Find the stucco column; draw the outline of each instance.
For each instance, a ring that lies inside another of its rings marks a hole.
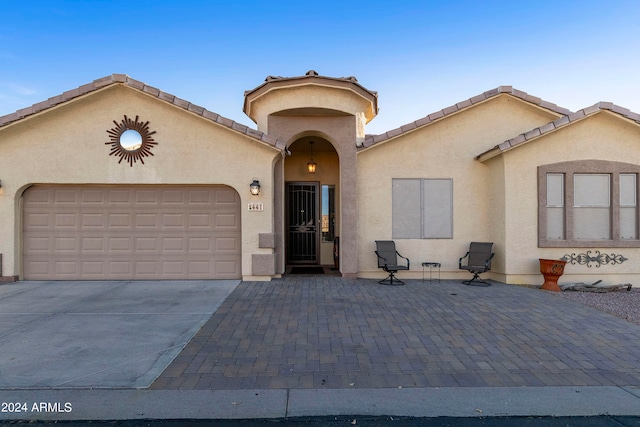
[[[340,159],[340,176],[341,182],[340,187],[341,191],[340,202],[340,270],[343,276],[356,278],[358,270],[358,265],[357,198],[357,168],[355,147],[353,141],[349,141],[345,146],[353,146],[355,149],[341,150]]]

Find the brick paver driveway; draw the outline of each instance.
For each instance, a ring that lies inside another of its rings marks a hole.
[[[335,277],[290,276],[268,282],[242,282],[151,387],[157,389],[233,389],[431,387],[541,386],[640,385],[640,327],[596,310],[540,290],[494,283],[491,287],[467,287],[458,281],[426,282],[411,280],[401,287],[382,286],[373,280],[352,280]]]

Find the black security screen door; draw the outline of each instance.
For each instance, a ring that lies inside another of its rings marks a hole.
[[[287,242],[287,262],[293,264],[318,264],[318,256],[319,236],[318,232],[319,198],[319,183],[301,182],[287,184],[287,229],[288,233]]]

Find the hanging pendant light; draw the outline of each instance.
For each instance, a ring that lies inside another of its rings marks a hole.
[[[308,172],[311,174],[315,173],[317,164],[316,163],[313,158],[313,141],[309,141],[310,147],[310,149],[311,153],[309,162],[307,164]]]

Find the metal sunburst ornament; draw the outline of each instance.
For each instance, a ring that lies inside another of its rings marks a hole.
[[[114,155],[120,158],[119,163],[125,160],[132,167],[135,162],[139,161],[144,164],[143,157],[154,156],[150,149],[157,144],[151,136],[157,132],[149,130],[149,122],[139,122],[139,115],[133,121],[124,114],[124,119],[119,123],[114,120],[115,127],[107,131],[110,141],[105,143],[105,145],[111,145],[111,149],[109,155]]]

